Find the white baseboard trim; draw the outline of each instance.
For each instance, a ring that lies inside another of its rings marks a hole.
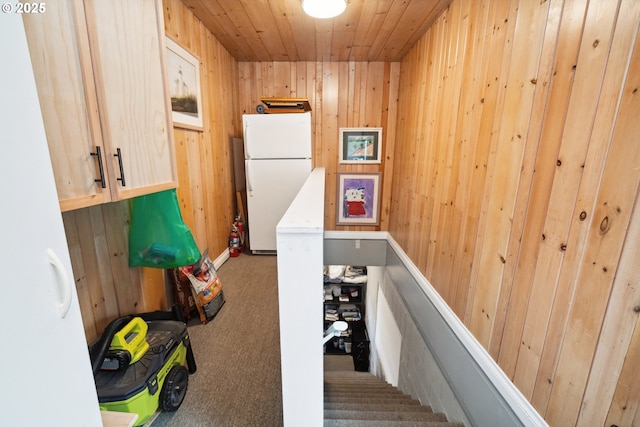
[[[229,251],[230,250],[226,249],[214,260],[213,260],[216,270],[220,268],[230,257]]]

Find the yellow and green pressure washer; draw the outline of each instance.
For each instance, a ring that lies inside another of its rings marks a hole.
[[[132,316],[127,316],[116,319],[109,324],[100,338],[89,347],[100,410],[135,413],[139,414],[135,425],[143,425],[159,410],[174,411],[179,408],[186,394],[189,374],[197,371],[185,323],[181,320],[182,314],[175,306],[173,312],[156,312]]]

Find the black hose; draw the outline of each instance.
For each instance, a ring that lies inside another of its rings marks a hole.
[[[94,376],[100,369],[115,334],[133,319],[132,315],[114,319],[108,325],[100,338],[89,347],[90,359]]]

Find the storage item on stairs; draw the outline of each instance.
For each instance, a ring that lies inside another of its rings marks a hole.
[[[369,338],[364,321],[353,322],[352,335],[352,346],[351,350],[354,364],[355,371],[368,372],[369,370],[369,356],[370,352],[369,347]]]

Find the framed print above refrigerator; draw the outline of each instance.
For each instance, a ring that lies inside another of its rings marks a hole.
[[[381,163],[382,147],[382,128],[340,128],[339,135],[340,163],[345,164],[354,163],[367,164],[365,163],[376,164]]]

